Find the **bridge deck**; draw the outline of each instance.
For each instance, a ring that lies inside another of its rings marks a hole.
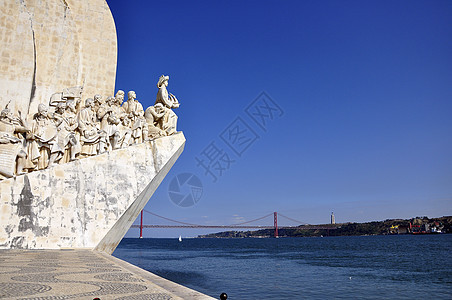
[[[142,225],[143,228],[200,228],[221,229],[273,229],[276,227],[272,226],[246,225],[198,225],[192,224],[194,225]],[[341,226],[334,224],[327,224],[323,225],[314,225],[292,226],[283,226],[277,228],[279,229],[294,229],[309,230],[332,229],[336,229]],[[135,224],[130,227],[133,228],[140,228],[140,225]]]
[[[116,299],[190,299],[201,300],[213,298],[167,280],[109,255],[89,250],[0,250],[0,298],[5,299],[90,299],[99,298],[103,300]]]

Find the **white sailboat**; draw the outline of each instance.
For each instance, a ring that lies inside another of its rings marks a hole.
[[[182,242],[182,239],[180,234],[178,241],[179,239],[179,242]]]

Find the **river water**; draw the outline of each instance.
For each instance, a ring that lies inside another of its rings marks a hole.
[[[418,235],[305,238],[185,239],[181,242],[176,239],[124,239],[113,254],[117,257],[163,277],[219,299],[219,295],[223,292],[228,293],[228,299],[335,299],[452,299],[452,234],[440,234],[436,235]]]

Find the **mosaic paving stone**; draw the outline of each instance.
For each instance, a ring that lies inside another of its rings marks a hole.
[[[114,264],[104,263],[88,263],[90,264],[85,264],[86,266],[93,267],[107,268],[111,268],[114,267]]]
[[[52,290],[50,286],[40,284],[18,283],[0,283],[0,298],[11,297],[18,297],[37,294]]]
[[[116,272],[121,271],[120,269],[116,268],[89,268],[89,273],[99,273]]]
[[[114,299],[116,300],[167,300],[174,299],[171,295],[162,293],[157,293],[153,294],[143,294],[135,296],[127,296]]]
[[[103,280],[107,281],[111,281],[130,282],[142,282],[144,281],[137,278],[131,277],[134,275],[130,273],[106,273],[108,274],[103,274],[95,275],[94,278]]]
[[[27,274],[23,275],[15,276],[11,278],[13,281],[30,282],[59,282],[61,281],[57,279],[54,277],[60,274],[44,273],[38,273],[36,274]]]
[[[20,298],[20,300],[64,300],[73,298],[74,297],[66,296],[48,296],[46,297],[40,297],[24,298]]]
[[[88,250],[61,251],[57,250],[36,251],[32,250],[0,250],[0,256],[3,260],[0,264],[0,299],[47,300],[71,300],[75,299],[88,300],[98,297],[103,300],[122,299],[178,300],[185,299],[213,299],[209,297],[162,279],[158,279],[154,275],[115,258]],[[175,290],[181,291],[175,294]],[[193,295],[199,295],[194,298]]]
[[[84,283],[94,285],[100,287],[100,289],[96,291],[81,294],[73,295],[78,297],[87,296],[95,296],[105,294],[109,295],[141,292],[147,290],[147,286],[136,284],[120,283],[100,282],[82,282]]]
[[[2,266],[0,270],[0,274],[4,274],[18,272],[16,271],[20,270],[20,268],[11,266]]]
[[[24,274],[29,273],[37,273],[52,272],[56,270],[55,268],[37,267],[21,267],[19,271],[15,272],[16,273]]]
[[[53,262],[36,262],[28,263],[27,266],[38,267],[46,267],[57,268],[62,267],[62,265],[58,263],[56,263],[52,261]]]

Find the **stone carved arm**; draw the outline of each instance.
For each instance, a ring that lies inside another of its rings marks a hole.
[[[174,95],[171,93],[169,93],[169,98],[170,98],[172,102],[172,107],[170,108],[177,108],[181,105],[180,104],[178,100],[175,95]]]
[[[150,110],[150,111],[155,120],[159,120],[160,119],[165,115],[165,111],[163,111],[159,113],[156,111],[154,110],[156,109],[154,109]]]
[[[67,130],[71,132],[75,132],[78,127],[78,123],[76,119],[74,118],[67,118]]]
[[[63,116],[62,116],[58,114],[54,114],[53,116],[53,120],[57,128],[60,128],[58,127],[62,124],[61,123],[65,121]]]

